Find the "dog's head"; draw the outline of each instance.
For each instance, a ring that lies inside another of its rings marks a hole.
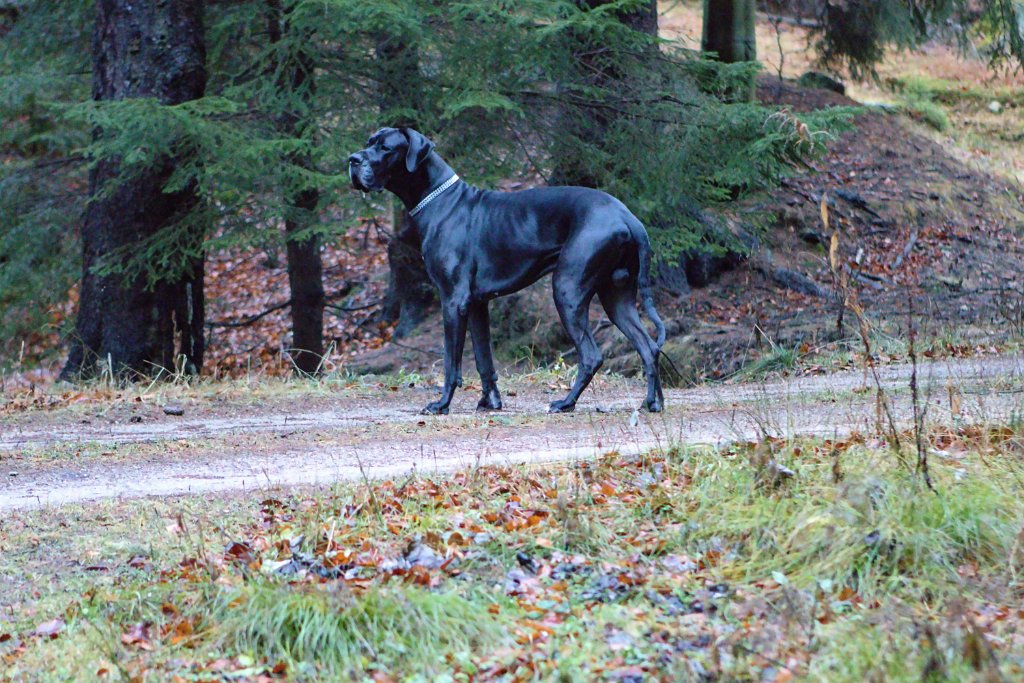
[[[382,128],[370,137],[366,148],[349,156],[349,174],[353,185],[356,189],[364,191],[379,191],[385,188],[394,178],[413,173],[428,156],[434,147],[434,143],[417,131],[410,128]]]

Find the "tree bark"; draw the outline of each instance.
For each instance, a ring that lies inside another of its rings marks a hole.
[[[395,338],[402,338],[412,332],[418,324],[426,318],[437,299],[435,289],[425,268],[420,245],[407,235],[405,228],[407,217],[404,207],[396,206],[393,211],[394,217],[394,227],[392,236],[388,244],[389,276],[389,287],[385,302],[384,313],[389,321],[397,321],[394,332]]]
[[[297,371],[312,375],[320,370],[324,353],[323,334],[323,316],[325,300],[320,240],[317,235],[303,234],[314,221],[320,198],[320,192],[314,188],[286,189],[285,234],[291,304],[292,334],[291,355]],[[278,65],[279,80],[278,85],[287,99],[297,105],[278,116],[278,127],[284,134],[294,137],[301,137],[310,123],[308,113],[315,91],[313,58],[305,50],[299,50],[290,63]],[[279,0],[268,0],[268,31],[272,44],[280,41],[288,29],[287,10],[283,11]],[[314,165],[308,155],[293,155],[287,162],[311,171]]]
[[[194,186],[170,194],[163,189],[176,167],[176,159],[166,158],[124,182],[118,180],[122,170],[121,160],[110,158],[99,162],[89,173],[89,202],[82,226],[83,269],[78,313],[69,359],[61,374],[64,379],[95,375],[101,366],[120,378],[135,373],[151,374],[155,367],[175,368],[177,356],[184,356],[186,371],[197,372],[202,368],[204,349],[203,258],[194,258],[181,269],[181,275],[147,288],[143,276],[99,275],[94,270],[121,249],[134,245],[173,225],[198,207],[199,199]],[[202,4],[199,0],[97,0],[93,42],[93,100],[103,101],[150,97],[170,106],[203,96],[206,83]],[[194,248],[204,237],[190,228]]]
[[[757,60],[756,41],[756,0],[705,0],[704,8],[702,44],[702,51],[716,53],[719,61],[726,63],[748,62]],[[753,77],[734,98],[749,101],[754,99],[756,83]]]
[[[646,0],[645,4],[631,12],[622,12],[618,14],[619,20],[626,25],[635,30],[652,36],[656,36],[658,31],[658,17],[657,0]],[[607,0],[588,0],[588,4],[593,7],[606,4]]]
[[[319,192],[314,189],[307,189],[289,197],[290,208],[296,217],[285,220],[289,284],[291,296],[292,338],[292,357],[298,370],[311,375],[320,370],[324,353],[323,336],[323,317],[325,298],[319,236],[313,235],[302,236],[297,234],[307,228],[319,202]]]
[[[397,321],[394,334],[397,339],[406,336],[427,316],[436,299],[436,294],[424,264],[420,247],[406,232],[408,217],[401,203],[396,202],[393,209],[392,234],[388,244],[389,286],[382,312],[383,319],[390,322]],[[383,35],[378,38],[375,51],[379,66],[380,106],[386,125],[416,127],[415,113],[422,103],[422,83],[419,72],[419,54],[416,48],[398,36]]]

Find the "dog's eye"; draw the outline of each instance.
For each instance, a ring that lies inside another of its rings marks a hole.
[[[390,152],[391,150],[391,148],[385,145],[382,145],[381,147],[381,151],[385,153]]]

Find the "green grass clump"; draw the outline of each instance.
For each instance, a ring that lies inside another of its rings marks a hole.
[[[909,97],[904,100],[902,106],[905,112],[912,118],[925,124],[939,132],[947,132],[950,128],[950,121],[945,109],[939,104],[929,99],[922,97]]]
[[[340,675],[378,666],[385,670],[413,672],[447,668],[444,664],[448,655],[457,656],[486,644],[494,644],[502,638],[498,622],[487,612],[486,603],[475,603],[452,591],[432,592],[414,587],[376,588],[358,594],[341,585],[288,584],[264,580],[222,594],[219,598],[220,627],[229,643],[262,659],[287,661],[301,670],[317,670]]]
[[[799,353],[797,349],[791,349],[773,344],[769,351],[747,365],[740,372],[740,376],[746,379],[760,379],[774,373],[787,371],[795,368],[799,360]]]
[[[695,509],[687,517],[697,522],[693,535],[725,544],[734,559],[730,571],[745,579],[769,576],[778,571],[800,585],[812,585],[826,579],[836,586],[849,586],[867,598],[897,591],[909,596],[926,591],[956,591],[958,567],[970,562],[982,573],[1005,571],[1007,560],[1013,556],[1024,508],[1019,492],[1005,483],[1013,480],[1010,472],[966,471],[951,467],[935,467],[938,493],[928,491],[917,476],[903,469],[888,452],[855,447],[843,454],[844,480],[834,483],[831,460],[789,456],[798,476],[771,492],[760,489],[757,466],[739,466],[735,459],[707,460],[699,465]],[[1006,469],[1016,464],[990,462],[990,467]],[[787,457],[784,453],[774,456],[781,461]]]
[[[930,79],[910,77],[893,81],[890,86],[899,94],[901,101],[900,107],[906,115],[925,124],[939,132],[947,132],[952,126],[944,104],[950,104],[939,97],[947,91],[945,83],[934,79]]]
[[[818,635],[819,648],[811,662],[807,674],[808,681],[961,681],[980,680],[976,670],[984,667],[971,667],[960,655],[962,644],[959,639],[961,635],[950,630],[936,631],[921,630],[920,637],[885,617],[872,619],[859,616],[853,616],[845,620],[826,625]]]

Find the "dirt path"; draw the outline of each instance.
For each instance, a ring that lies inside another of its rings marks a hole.
[[[403,389],[367,396],[289,397],[256,405],[220,404],[190,408],[184,417],[169,417],[154,408],[144,416],[112,413],[90,418],[69,410],[34,414],[0,430],[0,510],[114,498],[260,489],[286,484],[325,484],[340,480],[403,476],[412,471],[445,471],[479,463],[519,463],[588,458],[607,451],[632,452],[675,444],[716,444],[768,435],[819,434],[829,436],[876,430],[875,391],[865,389],[863,372],[854,372],[770,382],[712,386],[667,392],[668,411],[658,416],[633,411],[640,399],[640,384],[594,386],[573,415],[545,415],[542,410],[552,396],[539,387],[515,387],[506,398],[506,411],[489,414],[472,413],[476,392],[460,393],[450,417],[422,417],[416,412],[428,394],[420,389]],[[921,382],[928,400],[930,421],[949,422],[949,386],[962,395],[960,419],[967,422],[1005,419],[1021,413],[1024,402],[1024,356],[935,362],[920,367]],[[883,382],[893,398],[897,420],[910,425],[909,365],[881,367]]]

